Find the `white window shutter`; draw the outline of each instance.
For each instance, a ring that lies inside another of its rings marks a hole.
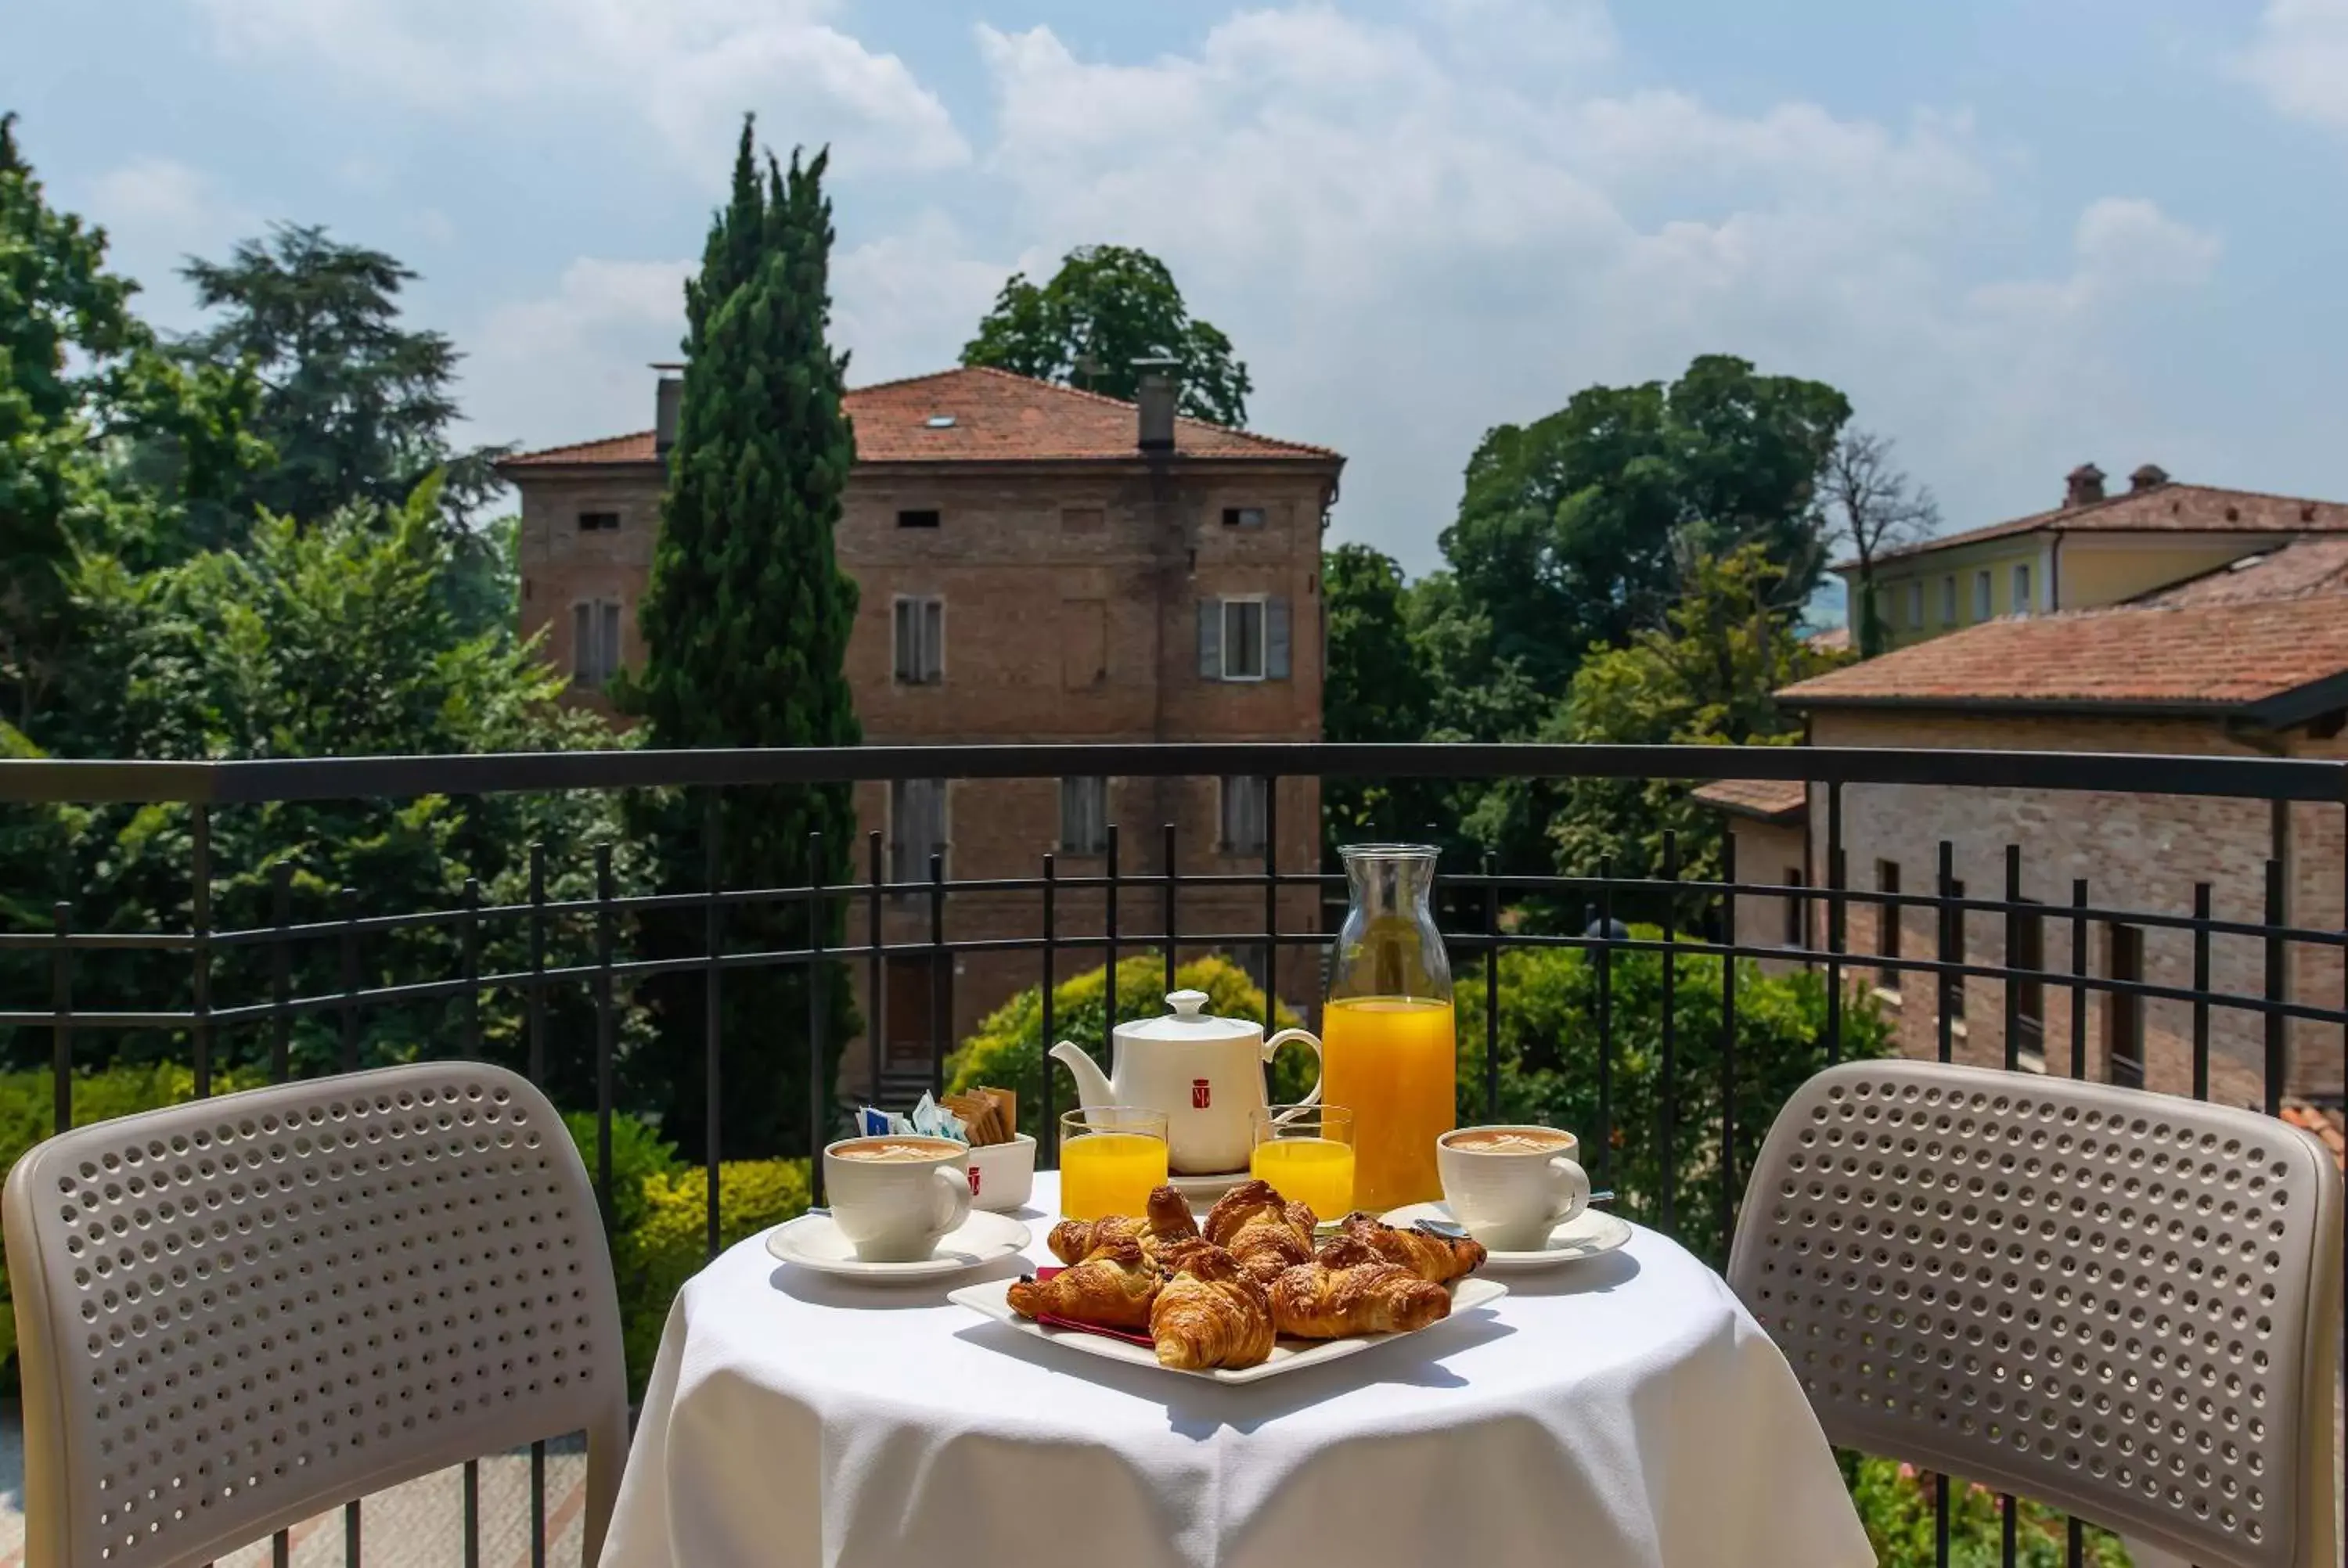
[[[1267,601],[1265,612],[1265,675],[1268,680],[1284,680],[1290,677],[1291,620],[1289,600],[1283,597],[1275,597]]]
[[[1207,598],[1198,600],[1198,630],[1199,673],[1203,680],[1221,680],[1223,671],[1221,646],[1222,604],[1219,599]]]
[[[942,598],[925,601],[923,607],[923,657],[921,674],[923,681],[932,682],[941,681],[942,676],[942,624],[943,604]]]

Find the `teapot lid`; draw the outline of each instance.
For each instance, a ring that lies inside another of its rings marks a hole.
[[[1169,1014],[1117,1024],[1116,1033],[1121,1037],[1141,1040],[1210,1042],[1261,1036],[1261,1027],[1252,1020],[1216,1017],[1203,1010],[1210,999],[1206,992],[1186,989],[1171,992],[1164,999],[1174,1010]]]

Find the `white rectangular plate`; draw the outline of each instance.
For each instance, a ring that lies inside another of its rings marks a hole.
[[[1315,1341],[1283,1338],[1276,1343],[1267,1360],[1251,1368],[1184,1371],[1162,1367],[1149,1348],[1098,1334],[1045,1326],[1022,1317],[1007,1305],[1008,1280],[999,1280],[966,1286],[949,1293],[948,1299],[1030,1337],[1099,1357],[1174,1375],[1205,1378],[1227,1384],[1244,1384],[1339,1359],[1407,1335],[1387,1334]],[[1452,1285],[1452,1315],[1415,1333],[1437,1333],[1464,1312],[1493,1303],[1508,1293],[1505,1284],[1471,1276]]]

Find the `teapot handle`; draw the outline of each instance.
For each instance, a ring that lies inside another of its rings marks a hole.
[[[1321,1098],[1323,1061],[1321,1043],[1316,1036],[1303,1029],[1292,1028],[1281,1030],[1266,1040],[1262,1049],[1262,1061],[1269,1065],[1279,1047],[1285,1043],[1297,1042],[1308,1045],[1313,1050],[1315,1060],[1315,1072],[1311,1089],[1296,1103],[1301,1106],[1316,1104]]]

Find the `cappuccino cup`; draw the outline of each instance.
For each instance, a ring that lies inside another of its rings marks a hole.
[[[889,1263],[918,1262],[931,1257],[939,1240],[966,1221],[972,1200],[966,1146],[953,1141],[914,1134],[882,1134],[849,1138],[828,1145],[823,1153],[825,1186],[833,1222],[861,1261]]]
[[[1589,1201],[1590,1183],[1578,1161],[1579,1141],[1570,1133],[1538,1125],[1475,1126],[1447,1132],[1437,1140],[1437,1163],[1446,1204],[1454,1217],[1473,1238],[1496,1253],[1543,1251],[1552,1230],[1581,1214]]]

